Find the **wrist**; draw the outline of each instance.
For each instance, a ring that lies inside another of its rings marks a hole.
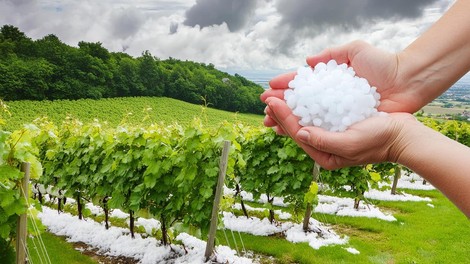
[[[393,123],[391,131],[391,139],[389,147],[388,156],[388,161],[401,164],[409,167],[411,164],[414,157],[421,151],[423,142],[422,141],[423,139],[427,139],[429,131],[433,132],[431,128],[426,127],[421,123],[414,118],[411,114],[409,117],[397,120]]]
[[[415,52],[413,48],[409,47],[408,48],[396,54],[397,65],[395,83],[395,88],[405,93],[408,98],[412,98],[414,100],[415,104],[409,112],[414,113],[433,100],[437,96],[428,89],[433,80],[431,79],[437,77],[433,75],[432,70],[429,70],[429,62],[424,61],[427,60],[417,52]]]
[[[413,117],[413,119],[401,120],[400,123],[400,128],[397,133],[390,148],[389,157],[390,161],[404,165],[414,171],[420,171],[424,169],[424,167],[429,166],[429,161],[431,157],[436,155],[437,152],[452,141],[440,133],[424,125]]]

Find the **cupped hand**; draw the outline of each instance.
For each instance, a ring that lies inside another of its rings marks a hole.
[[[294,139],[312,159],[319,163],[324,169],[335,169],[348,166],[359,165],[389,161],[396,161],[402,150],[406,145],[406,134],[402,131],[410,124],[421,125],[410,113],[395,113],[384,116],[372,117],[357,123],[353,125],[343,132],[330,132],[318,127],[301,127],[298,123],[298,119],[288,107],[284,101],[276,97],[270,97],[265,100],[267,104],[266,112],[270,119],[277,128]]]
[[[312,67],[321,62],[327,63],[331,59],[336,60],[339,64],[344,63],[353,67],[357,75],[367,79],[371,86],[377,87],[377,91],[381,94],[381,102],[377,110],[390,113],[401,112],[414,113],[423,107],[427,103],[419,93],[418,91],[412,89],[407,86],[407,80],[402,79],[400,67],[400,55],[387,52],[372,46],[362,41],[354,41],[350,43],[342,46],[327,49],[316,55],[307,58],[307,63]],[[284,98],[284,92],[288,87],[288,82],[295,77],[296,73],[292,72],[278,76],[270,81],[270,89],[266,90],[260,97],[264,103],[268,97]],[[286,134],[285,130],[279,126],[271,116],[267,115],[264,122],[266,126],[274,127],[279,134]]]

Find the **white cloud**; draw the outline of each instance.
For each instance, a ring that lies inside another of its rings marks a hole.
[[[231,33],[226,24],[208,26],[203,28],[184,26],[185,11],[195,4],[197,0],[155,0],[117,1],[107,0],[97,1],[87,0],[83,1],[65,0],[0,0],[0,25],[12,24],[34,39],[40,38],[48,34],[54,34],[67,44],[76,46],[79,41],[102,42],[103,46],[113,51],[120,51],[124,50],[134,56],[138,56],[147,49],[154,55],[163,59],[170,57],[192,60],[213,64],[220,68],[241,69],[289,69],[303,64],[306,56],[316,53],[329,46],[342,44],[357,39],[363,39],[386,50],[397,51],[405,47],[442,15],[444,11],[452,0],[440,0],[426,9],[422,17],[396,21],[374,21],[373,25],[353,29],[325,28],[314,34],[308,29],[294,31],[287,26],[278,25],[283,20],[276,8],[276,1],[258,0],[257,8],[241,30]],[[170,35],[170,28],[178,25],[176,32]],[[284,44],[290,52],[283,52],[280,48]]]

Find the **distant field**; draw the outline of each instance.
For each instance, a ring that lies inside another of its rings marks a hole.
[[[465,108],[455,108],[457,107],[449,108],[444,108],[440,106],[436,105],[428,105],[424,107],[423,107],[422,111],[423,110],[425,114],[439,115],[443,115],[447,114],[451,115],[455,114],[459,114],[466,110]]]
[[[248,125],[255,126],[262,126],[263,116],[259,115],[235,113],[209,108],[205,108],[201,105],[196,105],[169,98],[157,97],[128,97],[126,98],[116,98],[96,100],[88,99],[84,99],[73,101],[68,100],[46,101],[14,101],[6,102],[12,115],[8,120],[7,125],[3,128],[7,130],[12,130],[20,128],[24,124],[31,123],[35,118],[46,116],[56,124],[60,124],[68,115],[72,117],[77,118],[83,122],[89,122],[96,118],[100,121],[106,121],[109,125],[113,127],[124,121],[131,124],[147,124],[156,122],[188,124],[195,117],[200,117],[206,126],[216,126],[225,120],[230,122],[239,121]],[[450,115],[462,113],[470,105],[454,102],[456,106],[452,108],[446,108],[442,107],[442,103],[434,102],[422,108],[425,116]]]
[[[187,124],[196,117],[200,117],[205,125],[210,126],[216,126],[225,120],[230,122],[239,121],[248,125],[257,126],[262,126],[263,116],[259,115],[234,113],[210,108],[204,108],[203,106],[191,104],[174,99],[158,97],[129,97],[127,98],[117,98],[96,100],[84,99],[73,101],[68,100],[46,101],[14,101],[6,102],[12,115],[8,118],[7,124],[3,129],[10,130],[14,130],[20,128],[23,124],[30,123],[36,118],[46,116],[56,124],[60,124],[68,115],[72,117],[77,118],[83,122],[88,122],[97,119],[101,121],[106,121],[111,126],[116,126],[123,121],[130,124],[139,124],[157,122]]]

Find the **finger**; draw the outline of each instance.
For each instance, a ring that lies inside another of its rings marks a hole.
[[[313,67],[321,62],[326,63],[332,59],[336,60],[338,64],[344,63],[350,66],[351,58],[366,46],[370,45],[362,41],[352,41],[350,43],[336,47],[328,48],[316,55],[307,57],[307,64]]]
[[[299,118],[293,114],[291,110],[284,101],[278,98],[274,97],[269,97],[266,101],[269,107],[267,110],[268,115],[275,120],[287,134],[293,138],[297,133],[297,131],[302,127],[298,124]]]
[[[266,115],[264,119],[263,124],[267,127],[273,127],[278,125],[277,122],[268,115]]]
[[[270,112],[272,115],[272,112],[267,110],[269,108],[265,109],[265,111],[266,115],[263,122],[266,127],[272,127],[276,134],[281,135],[287,135],[287,134],[278,124],[274,119],[269,116],[268,112]]]
[[[285,89],[268,89],[260,95],[260,98],[262,102],[265,102],[268,97],[276,97],[282,99],[284,99],[284,95]]]
[[[266,115],[263,122],[266,127],[272,127],[276,134],[281,135],[287,135],[287,133],[279,126],[275,120],[268,115]]]
[[[263,122],[265,126],[270,127],[272,127],[274,130],[278,135],[288,135],[284,130],[272,116],[274,115],[274,112],[269,109],[269,107],[268,105],[265,109],[265,113],[266,115]]]
[[[290,72],[292,73],[287,73],[279,75],[272,79],[269,83],[270,88],[275,89],[287,89],[288,87],[288,83],[292,80],[293,80],[296,74],[296,72]]]
[[[333,48],[329,48],[324,50],[318,54],[316,55],[307,57],[306,61],[309,66],[314,67],[319,63],[321,62],[326,63],[330,61],[331,60],[335,60],[339,64],[345,63],[349,65],[350,61],[348,56],[348,52],[346,48],[347,47],[342,46],[342,47]]]
[[[273,97],[269,97],[266,101],[269,107],[266,109],[266,113],[279,125],[275,127],[277,133],[280,133],[279,128],[281,128],[285,134],[293,138],[306,153],[326,169],[333,169],[342,167],[344,162],[342,160],[339,156],[333,155],[329,152],[316,148],[315,144],[311,144],[314,139],[310,134],[312,141],[303,139],[299,141],[298,131],[307,129],[308,134],[312,128],[315,134],[317,130],[326,133],[334,133],[325,131],[322,129],[314,127],[309,127],[303,128],[298,124],[299,118],[295,116],[283,100]]]
[[[332,154],[330,153],[320,151],[316,149],[309,145],[302,143],[298,143],[301,147],[306,153],[308,155],[317,163],[323,168],[328,170],[332,170],[340,168],[347,166],[348,162],[340,157]]]
[[[276,133],[276,134],[284,136],[288,136],[288,134],[281,128],[283,127],[278,126],[274,126],[273,128]]]
[[[295,136],[298,141],[306,144],[311,146],[315,149],[322,152],[330,153],[334,155],[340,155],[346,151],[350,150],[351,143],[353,141],[349,133],[345,132],[332,132],[316,127],[305,127],[298,131],[298,132]]]
[[[300,129],[295,136],[295,139],[304,150],[311,158],[317,162],[324,168],[330,170],[340,168],[346,166],[346,164],[350,164],[351,162],[341,156],[336,154],[341,152],[330,153],[329,148],[324,148],[321,142],[325,142],[317,139],[319,138],[325,138],[324,134],[337,134],[337,133],[325,131],[326,130],[316,127],[305,127]]]
[[[321,62],[326,63],[332,59],[333,59],[330,52],[331,48],[327,49],[326,49],[319,53],[315,55],[309,56],[307,57],[306,61],[309,66],[314,67],[319,63]]]

